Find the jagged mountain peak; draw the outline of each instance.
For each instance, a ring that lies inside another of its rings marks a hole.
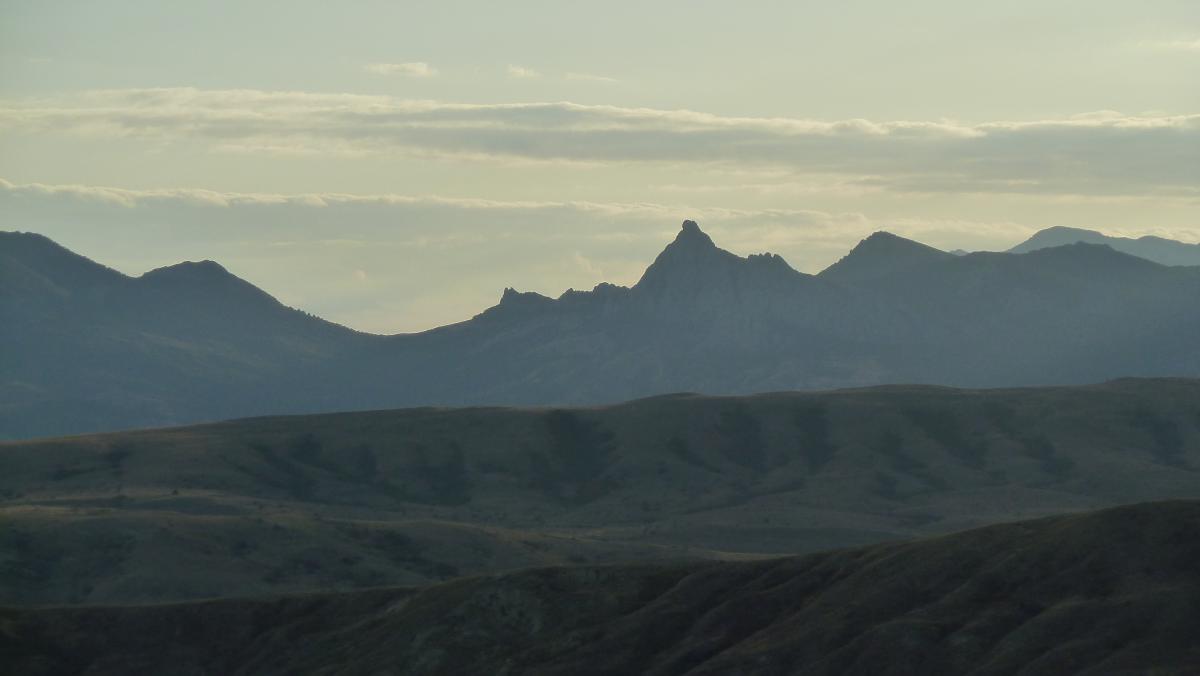
[[[684,220],[680,230],[675,239],[666,249],[682,250],[698,252],[720,251],[709,235],[701,230],[696,222],[692,220]]]
[[[506,287],[503,292],[500,300],[499,305],[504,306],[508,306],[532,303],[537,303],[552,300],[549,298],[536,292],[521,292],[511,287]]]
[[[625,298],[630,295],[668,302],[691,300],[715,293],[721,294],[736,293],[736,289],[742,289],[754,294],[781,287],[809,276],[794,270],[780,255],[769,253],[754,254],[744,258],[718,247],[694,220],[684,220],[675,238],[660,253],[632,288],[601,283],[590,291],[566,290],[557,300],[534,292],[519,292],[512,288],[505,288],[499,303],[476,317],[522,317],[545,310],[560,302],[572,305]]]
[[[706,285],[722,271],[745,261],[731,252],[718,248],[711,238],[701,230],[695,221],[685,219],[675,239],[663,250],[646,270],[641,279],[633,288],[641,292],[671,289],[678,291]]]
[[[498,303],[475,316],[476,319],[483,318],[512,318],[525,316],[530,312],[535,312],[552,304],[556,300],[535,292],[521,292],[512,287],[505,287]]]
[[[677,242],[682,242],[704,244],[711,246],[715,246],[709,236],[700,229],[698,223],[693,220],[687,219],[682,222],[680,231],[676,239]]]
[[[769,266],[785,266],[791,269],[790,266],[783,257],[778,254],[767,252],[756,254],[750,254],[747,258],[748,262],[760,265]]]

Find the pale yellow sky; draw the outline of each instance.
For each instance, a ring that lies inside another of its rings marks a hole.
[[[1200,241],[1200,6],[1193,2],[825,3],[614,2],[582,10],[577,3],[439,3],[416,9],[393,3],[310,3],[6,2],[0,12],[0,228],[45,233],[79,252],[133,274],[184,259],[213,258],[290,304],[366,331],[412,331],[466,318],[495,302],[505,285],[552,295],[604,281],[632,283],[685,217],[698,219],[720,245],[741,254],[774,250],[804,271],[819,271],[873,230],[886,229],[944,248],[1005,249],[1042,227],[1064,225]]]

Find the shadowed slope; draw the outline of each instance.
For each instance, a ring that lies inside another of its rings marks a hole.
[[[1148,503],[1081,515],[995,526],[940,538],[757,562],[544,569],[457,581],[420,590],[377,590],[348,594],[163,606],[0,611],[0,656],[19,673],[249,673],[570,674],[1045,674],[1196,673],[1200,661],[1194,630],[1200,623],[1200,502]]]

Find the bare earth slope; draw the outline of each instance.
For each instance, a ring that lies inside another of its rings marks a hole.
[[[1200,501],[1143,504],[1091,513],[994,526],[943,537],[765,561],[541,569],[456,581],[417,590],[389,589],[260,600],[235,600],[174,605],[0,610],[0,660],[15,674],[221,673],[504,674],[1182,674],[1200,671],[1200,644],[1194,640],[1200,614]]]

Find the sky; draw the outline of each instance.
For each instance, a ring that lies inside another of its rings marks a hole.
[[[720,246],[742,255],[771,250],[805,272],[821,271],[873,231],[886,230],[945,249],[1003,250],[1045,227],[1066,225],[1128,236],[1151,234],[1200,242],[1200,4],[1194,0],[945,2],[682,2],[241,2],[0,0],[0,229],[36,232],[132,276],[183,260],[213,259],[288,304],[367,332],[410,332],[463,320],[496,303],[506,286],[555,296],[604,281],[632,285],[686,218],[696,219]]]

